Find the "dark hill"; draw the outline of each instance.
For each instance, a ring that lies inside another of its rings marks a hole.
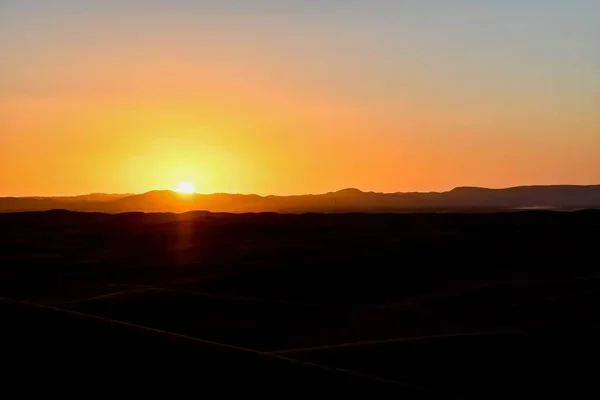
[[[526,186],[501,189],[492,189],[472,187],[459,187],[447,192],[409,193],[387,193],[365,192],[353,188],[317,195],[267,196],[217,193],[208,195],[202,194],[181,194],[170,191],[152,191],[144,194],[128,195],[101,195],[97,194],[66,198],[62,197],[50,198],[0,198],[0,212],[23,211],[38,211],[56,209],[113,213],[136,211],[149,212],[183,212],[197,210],[238,213],[249,212],[271,212],[294,213],[319,212],[323,213],[344,212],[373,212],[378,213],[401,212],[459,212],[504,211],[533,208],[560,210],[569,210],[589,208],[600,208],[600,185],[588,186],[559,185],[557,186]]]

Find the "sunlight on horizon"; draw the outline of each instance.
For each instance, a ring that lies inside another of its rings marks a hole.
[[[190,182],[182,182],[178,184],[177,188],[177,192],[184,194],[191,194],[195,193],[195,185]]]

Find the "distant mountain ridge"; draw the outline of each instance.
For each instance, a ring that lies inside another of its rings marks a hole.
[[[523,209],[539,209],[570,210],[590,208],[600,208],[600,185],[579,186],[575,185],[548,185],[546,186],[521,186],[502,189],[493,189],[477,187],[458,187],[446,192],[402,192],[392,193],[364,192],[355,188],[350,188],[322,194],[281,196],[261,196],[253,194],[182,194],[170,191],[152,191],[141,194],[106,194],[98,193],[69,197],[10,197],[0,198],[0,212],[39,211],[57,209],[64,209],[78,211],[115,213],[128,212],[184,212],[196,210],[237,213],[246,212],[270,212],[293,213],[320,212],[328,213],[341,212],[452,212],[503,211]]]

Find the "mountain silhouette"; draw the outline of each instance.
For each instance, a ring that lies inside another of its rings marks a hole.
[[[501,189],[494,189],[475,187],[458,187],[446,192],[406,192],[390,193],[364,192],[354,187],[318,195],[264,196],[249,194],[229,194],[225,193],[205,194],[182,194],[171,191],[152,191],[141,194],[103,194],[99,193],[69,197],[10,197],[0,198],[0,212],[37,211],[60,209],[80,211],[114,213],[131,212],[185,212],[195,210],[236,213],[247,212],[268,212],[297,213],[316,212],[323,213],[346,212],[480,212],[528,209],[572,210],[591,208],[600,208],[600,185],[581,186],[571,185],[553,185],[549,186],[524,186]]]

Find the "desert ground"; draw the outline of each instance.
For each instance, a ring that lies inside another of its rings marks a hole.
[[[112,214],[54,211],[0,214],[0,282],[4,375],[6,382],[42,382],[46,392],[75,390],[73,382],[112,391],[125,386],[135,390],[203,390],[214,387],[222,393],[273,394],[283,397],[302,391],[317,395],[323,391],[397,394],[396,398],[512,398],[520,395],[537,398],[552,394],[580,398],[579,394],[598,395],[598,339],[600,332],[600,271],[598,261],[600,211],[522,211],[505,213],[317,214],[133,213]]]

